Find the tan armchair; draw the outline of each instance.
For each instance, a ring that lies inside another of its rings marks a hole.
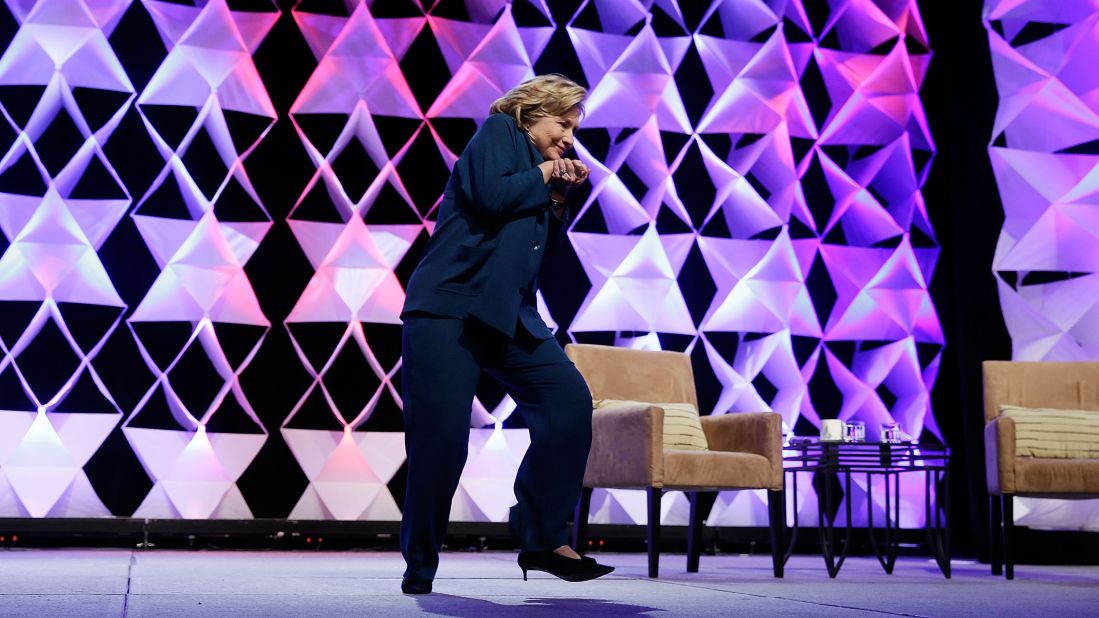
[[[783,577],[785,526],[781,417],[771,412],[702,416],[700,421],[710,450],[670,450],[664,448],[664,411],[660,403],[689,403],[698,406],[690,358],[681,352],[647,351],[583,344],[566,345],[566,352],[586,380],[595,400],[609,399],[645,402],[613,409],[597,409],[593,416],[593,442],[584,480],[584,490],[575,519],[573,543],[579,548],[585,541],[592,488],[646,489],[648,493],[648,577],[657,577],[659,568],[661,495],[666,490],[686,490],[690,501],[687,572],[698,571],[703,514],[699,504],[699,493],[739,489],[767,489],[774,576]]]
[[[1005,573],[1007,579],[1014,578],[1013,535],[1013,496],[1062,498],[1080,498],[1099,497],[1099,459],[1046,458],[1016,455],[1016,419],[1001,415],[1001,405],[1067,410],[1099,410],[1099,362],[1024,362],[986,361],[983,365],[985,427],[984,432],[987,489],[990,495],[990,535],[992,574]]]

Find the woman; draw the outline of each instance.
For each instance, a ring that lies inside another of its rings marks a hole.
[[[509,529],[520,547],[519,564],[526,579],[527,570],[542,570],[574,582],[602,576],[614,570],[578,555],[567,543],[567,519],[579,497],[591,439],[592,400],[586,384],[542,320],[535,307],[539,271],[546,248],[563,235],[569,217],[565,202],[569,189],[586,182],[590,170],[577,160],[564,158],[578,126],[586,90],[561,75],[545,75],[523,82],[492,104],[489,116],[456,162],[438,212],[437,226],[409,283],[403,313],[403,389],[408,475],[400,544],[407,566],[401,586],[406,594],[430,593],[454,493],[466,460],[472,399],[483,371],[499,382],[514,399],[530,430],[531,443],[514,481],[517,504],[510,510]]]

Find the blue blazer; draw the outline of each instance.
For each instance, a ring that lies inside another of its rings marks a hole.
[[[556,244],[568,224],[567,208],[562,221],[550,210],[549,188],[537,166],[545,160],[509,114],[493,114],[483,123],[456,162],[438,211],[436,228],[408,284],[402,318],[413,312],[463,319],[472,316],[512,338],[518,322],[539,340],[553,337],[537,311],[535,301],[540,267],[548,244]]]

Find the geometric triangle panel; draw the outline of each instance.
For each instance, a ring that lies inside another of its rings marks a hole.
[[[449,172],[497,97],[533,75],[560,71],[589,89],[574,155],[592,168],[590,182],[572,197],[572,224],[537,297],[539,313],[560,339],[689,352],[696,366],[704,415],[775,410],[788,430],[814,431],[825,418],[899,423],[910,436],[940,436],[929,404],[945,341],[929,291],[940,251],[922,193],[936,150],[919,95],[932,55],[916,0],[831,2],[823,15],[808,0],[589,2],[333,2],[101,0],[19,2],[18,29],[0,57],[0,395],[0,514],[25,517],[292,518],[398,521],[404,472],[400,331],[406,283],[433,229]],[[1010,2],[989,2],[993,55],[1021,81],[1002,94],[992,157],[1007,214],[996,270],[1017,349],[1039,358],[1099,353],[1099,311],[1064,298],[1095,298],[1096,271],[1092,225],[1099,130],[1083,59],[1096,50],[1094,22],[1048,1],[1050,16],[1036,17]],[[515,400],[487,379],[471,403],[469,455],[450,514],[457,521],[506,521],[514,474],[530,442]],[[642,523],[646,508],[638,493],[599,492],[591,516],[600,523]],[[758,495],[720,495],[710,516],[729,525],[756,525],[765,515]],[[1027,20],[1075,23],[1036,41],[1017,39]],[[663,521],[685,523],[688,501],[679,494],[664,502]],[[111,462],[130,467],[116,478],[106,474]],[[1043,250],[1053,236],[1072,251]],[[150,482],[141,488],[120,485],[143,474]],[[1050,49],[1062,49],[1068,63],[1051,63]],[[110,509],[95,495],[114,487]]]
[[[218,0],[195,7],[153,2],[146,7],[168,52],[135,103],[162,158],[160,171],[133,214],[141,236],[161,271],[127,320],[137,336],[136,342],[155,381],[124,422],[124,434],[155,485],[133,516],[199,518],[251,518],[253,514],[236,483],[266,442],[267,431],[240,379],[258,352],[270,325],[245,268],[273,224],[244,162],[274,124],[277,114],[252,57],[280,14],[275,4],[252,12],[233,12],[225,0]],[[142,326],[180,322],[186,329],[167,349],[152,330]],[[183,430],[151,428],[144,416],[164,409]],[[142,208],[155,195],[158,208]],[[172,187],[171,193],[157,192],[161,186]],[[154,396],[160,405],[144,406]]]
[[[1004,217],[992,265],[1004,319],[1012,344],[1012,359],[1023,361],[1099,361],[1099,214],[1099,101],[1094,97],[1099,79],[1093,65],[1099,51],[1099,7],[1086,3],[1043,0],[1024,3],[985,0],[984,15],[999,101],[988,151],[999,192]],[[1094,528],[1099,500],[1068,501],[1017,497],[1016,522],[1029,527],[1073,529]]]
[[[0,228],[6,241],[0,260],[0,303],[5,319],[0,367],[6,398],[0,419],[0,517],[104,517],[112,515],[91,484],[84,468],[124,415],[93,364],[106,340],[119,333],[118,326],[127,306],[99,252],[131,204],[130,194],[102,149],[135,97],[135,90],[108,42],[109,33],[80,0],[63,10],[51,2],[32,3],[19,16],[19,29],[0,57],[0,122],[17,135],[0,160]],[[95,3],[99,16],[109,22],[129,3],[121,2]]]

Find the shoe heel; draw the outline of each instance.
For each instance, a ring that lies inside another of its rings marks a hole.
[[[522,569],[523,577],[523,581],[528,581],[527,576],[527,569]]]

